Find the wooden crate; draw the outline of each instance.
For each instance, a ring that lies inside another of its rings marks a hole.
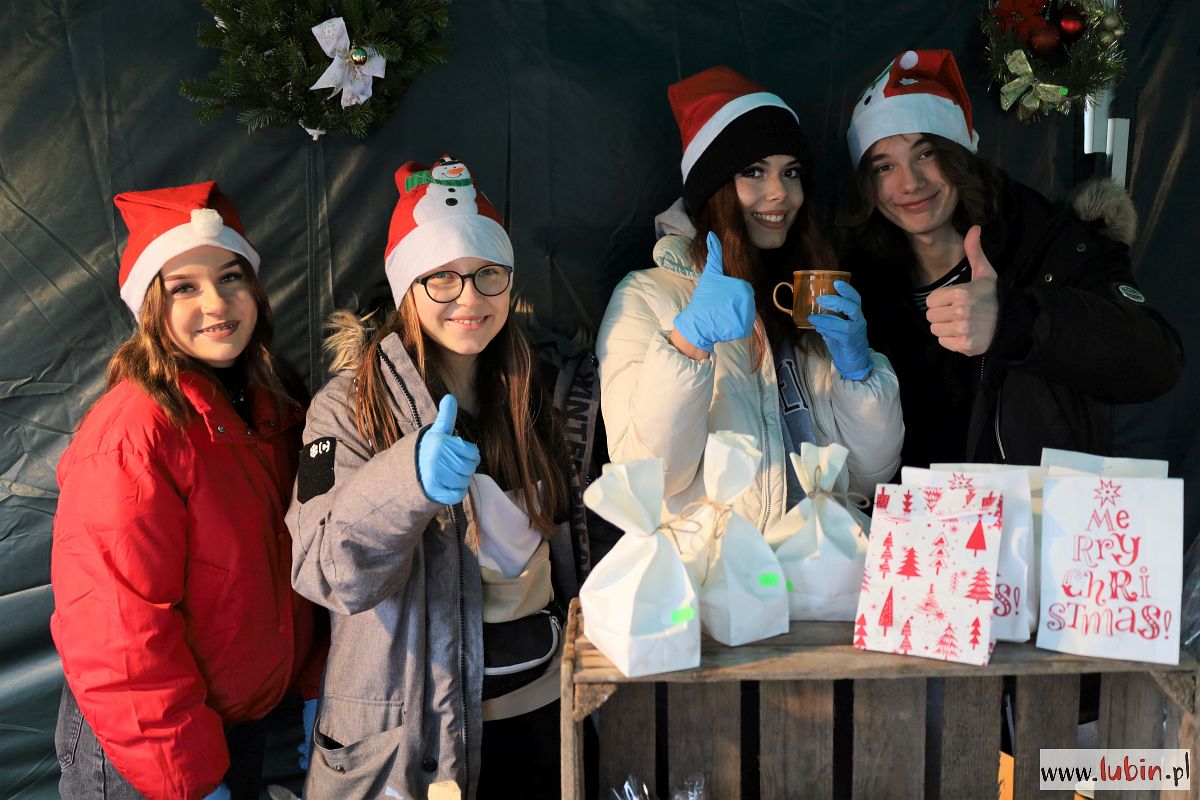
[[[1178,667],[1074,656],[1036,648],[1031,644],[998,643],[987,668],[862,651],[851,646],[851,623],[794,622],[788,634],[733,649],[704,638],[699,668],[643,678],[626,678],[584,637],[578,599],[570,606],[562,670],[562,798],[584,800],[581,720],[599,708],[601,797],[632,772],[653,788],[659,782],[676,788],[692,772],[703,772],[713,800],[741,800],[743,764],[756,764],[760,798],[828,798],[836,795],[857,798],[923,798],[928,794],[943,798],[996,798],[1004,676],[1015,678],[1015,798],[1072,798],[1073,792],[1039,792],[1038,749],[1076,747],[1080,674],[1101,674],[1099,748],[1189,748],[1196,759],[1197,661],[1185,652]],[[834,680],[853,679],[853,709],[837,709],[854,716],[850,776],[834,785]],[[742,752],[742,682],[758,683],[759,752]],[[926,752],[927,688],[931,679],[942,679],[941,757]],[[666,777],[656,773],[655,683],[666,684]],[[1192,792],[1166,792],[1163,797],[1200,797],[1200,775],[1192,775]],[[1155,792],[1124,792],[1121,797],[1157,797]]]

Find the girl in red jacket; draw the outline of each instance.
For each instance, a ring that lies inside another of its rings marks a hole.
[[[264,742],[260,719],[277,705],[290,685],[315,698],[322,657],[314,642],[314,610],[289,588],[290,542],[283,517],[294,476],[302,410],[299,391],[287,385],[269,348],[272,331],[269,303],[256,275],[260,258],[245,236],[236,211],[213,183],[118,195],[115,201],[131,231],[120,269],[121,295],[139,323],[108,364],[108,390],[87,413],[58,466],[60,496],[54,527],[51,576],[56,608],[50,627],[67,676],[56,735],[63,798],[257,798]]]

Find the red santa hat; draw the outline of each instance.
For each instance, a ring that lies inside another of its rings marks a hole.
[[[896,57],[863,94],[854,108],[847,136],[853,166],[857,169],[864,154],[880,139],[899,134],[922,133],[936,134],[959,144],[973,152],[977,151],[978,137],[972,126],[971,105],[953,55],[949,50],[908,50]]]
[[[216,183],[210,181],[191,185],[119,194],[113,199],[130,233],[122,256],[119,274],[120,296],[138,318],[147,289],[164,264],[172,258],[204,244],[219,247],[244,256],[257,273],[261,258],[247,239],[239,217],[233,205],[220,191]]]
[[[469,171],[461,161],[449,155],[445,155],[430,167],[411,161],[401,166],[394,175],[400,195],[391,219],[384,269],[398,308],[416,277],[461,257],[475,257],[510,267],[514,266],[512,245],[496,210],[482,193],[477,191]]]
[[[783,100],[726,66],[711,67],[668,87],[669,100],[681,133],[683,148],[682,168],[684,205],[689,214],[695,214],[720,187],[738,172],[754,162],[771,155],[794,155],[799,158],[805,152],[804,139],[795,113]]]

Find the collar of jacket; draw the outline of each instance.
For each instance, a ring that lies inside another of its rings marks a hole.
[[[191,370],[180,371],[179,379],[180,387],[186,399],[204,422],[213,441],[248,441],[269,438],[298,424],[303,420],[303,412],[298,408],[287,408],[280,414],[273,399],[269,393],[253,387],[246,388],[251,394],[251,415],[254,422],[254,429],[248,428],[224,392],[215,381],[201,373]]]

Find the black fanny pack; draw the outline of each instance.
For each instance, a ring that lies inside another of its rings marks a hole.
[[[487,700],[507,694],[532,682],[544,674],[558,649],[565,615],[557,601],[552,601],[544,609],[523,618],[507,622],[483,624],[484,673],[482,699]]]

